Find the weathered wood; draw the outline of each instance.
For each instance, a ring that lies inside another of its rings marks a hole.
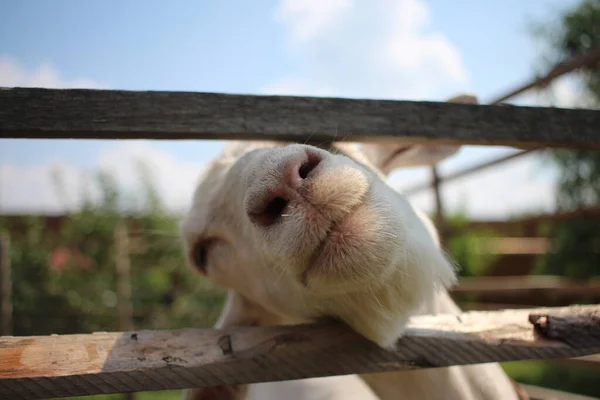
[[[435,218],[434,216],[435,225],[437,229],[440,243],[442,247],[445,247],[447,242],[447,225],[445,209],[444,204],[442,199],[441,186],[441,181],[438,170],[436,165],[432,165],[430,170],[431,170],[432,181],[431,182],[431,186],[433,190],[435,203]]]
[[[594,278],[583,281],[573,280],[558,276],[529,275],[525,276],[492,276],[470,277],[462,277],[457,285],[451,291],[456,294],[461,293],[480,293],[499,292],[512,293],[524,291],[551,291],[557,295],[600,296],[600,279]]]
[[[453,300],[455,300],[463,311],[490,311],[512,309],[525,309],[534,308],[538,306],[534,304],[529,305],[519,304],[502,303],[482,302],[476,302],[468,300],[462,300],[458,298]]]
[[[394,351],[385,351],[340,324],[332,323],[282,327],[244,327],[220,330],[208,329],[188,329],[173,331],[144,331],[37,337],[0,337],[0,398],[33,399],[92,394],[202,387],[307,378],[311,377],[472,364],[497,361],[577,357],[600,352],[600,326],[593,326],[574,343],[568,344],[562,340],[571,338],[568,329],[563,336],[547,338],[529,322],[530,314],[543,316],[552,324],[556,315],[563,320],[570,314],[581,317],[568,322],[572,331],[580,330],[582,324],[586,326],[585,315],[597,313],[600,306],[580,306],[568,308],[552,308],[464,313],[460,315],[421,316],[412,318],[405,336],[399,340]]]
[[[551,317],[544,313],[531,313],[528,320],[534,325],[535,329],[547,338],[560,340],[565,343],[575,346],[580,342],[589,340],[590,336],[596,336],[600,341],[600,306],[597,310],[590,312],[588,309],[583,312],[575,312],[568,310],[557,312]]]
[[[350,141],[475,144],[487,145],[583,147],[600,149],[600,111],[449,103],[280,96],[261,96],[207,93],[68,89],[0,88],[0,137],[10,138],[197,139],[269,139],[303,142],[310,138],[314,141],[346,140]]]
[[[129,331],[134,329],[133,318],[133,309],[131,301],[130,259],[130,251],[128,230],[125,221],[121,220],[116,226],[114,232],[116,278],[117,282],[118,316],[118,329],[124,331]],[[125,400],[136,400],[136,394],[132,392],[125,395]]]
[[[120,221],[115,228],[114,233],[115,255],[116,284],[117,288],[118,309],[118,330],[129,331],[133,329],[133,311],[131,301],[130,261],[129,246],[129,237],[127,228],[124,221]]]
[[[568,73],[584,68],[590,68],[596,66],[600,61],[600,45],[586,53],[580,54],[570,59],[556,65],[546,74],[527,83],[489,102],[492,104],[498,104],[534,88],[540,88],[545,87],[558,78]]]
[[[545,75],[534,79],[518,88],[513,90],[490,101],[489,104],[494,105],[499,104],[518,95],[535,88],[544,88],[557,78],[582,68],[588,68],[594,66],[600,62],[600,46],[584,54],[581,54],[571,59],[556,65]],[[516,153],[469,168],[454,173],[439,179],[443,184],[450,181],[511,160],[540,149],[530,148],[524,151]],[[403,191],[407,196],[415,193],[432,188],[427,182],[422,184],[418,184]]]
[[[475,239],[471,250],[476,253],[483,254],[514,255],[519,254],[540,255],[555,251],[551,246],[550,239],[543,237],[483,237]]]
[[[12,298],[12,286],[10,248],[10,237],[5,233],[0,235],[0,336],[5,335],[11,335],[13,323],[12,318],[13,311]]]
[[[584,208],[566,211],[545,212],[530,216],[520,217],[502,221],[498,220],[479,220],[471,221],[463,225],[449,229],[451,236],[478,229],[491,230],[499,234],[516,237],[523,235],[526,236],[544,236],[538,228],[538,224],[545,223],[555,225],[561,221],[583,218],[600,218],[600,205],[599,205]]]
[[[444,175],[438,177],[440,185],[467,176],[498,165],[514,159],[519,158],[536,150],[526,150],[518,152],[489,161],[484,162],[473,166]],[[432,188],[433,183],[426,182],[402,189],[398,189],[405,195],[412,195]]]

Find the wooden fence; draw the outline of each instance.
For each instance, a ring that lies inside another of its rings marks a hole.
[[[263,327],[224,329],[189,329],[174,331],[135,331],[81,335],[22,337],[4,336],[0,338],[0,398],[26,399],[226,385],[337,375],[515,360],[581,357],[600,353],[600,305],[556,308],[522,309],[482,312],[466,312],[459,316],[419,316],[411,319],[407,333],[392,351],[384,351],[342,325],[320,324],[291,327]],[[0,138],[221,139],[307,141],[363,141],[503,145],[527,149],[554,147],[600,149],[600,111],[449,103],[242,95],[203,93],[37,89],[33,88],[1,88],[0,93]],[[123,325],[127,324],[128,312],[125,307]],[[123,290],[123,305],[127,300],[127,293]]]
[[[208,329],[191,329],[172,331],[141,331],[36,337],[2,337],[0,349],[0,394],[2,398],[35,399],[52,397],[228,385],[335,375],[473,364],[498,361],[574,357],[600,353],[600,306],[579,306],[575,307],[464,313],[460,315],[420,316],[413,318],[404,337],[399,340],[394,351],[385,351],[341,325],[329,324],[282,327],[237,328],[220,330]]]

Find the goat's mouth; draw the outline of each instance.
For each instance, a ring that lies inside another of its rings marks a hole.
[[[309,278],[313,273],[317,273],[321,275],[327,274],[326,270],[331,261],[330,259],[338,255],[342,256],[344,248],[348,249],[350,247],[356,248],[361,246],[360,241],[361,231],[356,231],[356,227],[352,228],[353,220],[357,218],[357,213],[362,209],[366,209],[365,199],[363,199],[357,204],[342,217],[336,221],[332,222],[324,237],[316,247],[308,259],[306,266],[301,272],[299,278],[301,284],[305,287],[309,287]]]

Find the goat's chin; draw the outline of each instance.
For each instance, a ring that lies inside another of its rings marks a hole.
[[[333,228],[309,259],[306,267],[302,272],[300,279],[308,291],[319,293],[335,293],[352,291],[363,288],[367,285],[377,285],[386,281],[394,273],[394,265],[402,255],[398,251],[400,244],[397,237],[391,233],[382,217],[382,213],[374,207],[368,204],[363,204],[348,215]]]
[[[443,257],[433,257],[421,260],[432,264],[422,264],[418,261],[413,259],[413,268],[403,265],[387,266],[385,273],[386,279],[377,278],[346,291],[333,293],[326,291],[326,286],[322,287],[322,294],[318,299],[314,298],[319,305],[318,311],[339,318],[360,334],[383,348],[393,348],[397,340],[403,335],[410,317],[417,314],[421,313],[423,306],[433,301],[437,291],[446,289],[454,280],[450,266]],[[409,275],[405,272],[413,270]]]
[[[319,311],[340,318],[356,331],[382,347],[390,348],[403,333],[410,317],[420,312],[425,305],[432,302],[438,290],[444,290],[454,284],[456,279],[454,265],[450,262],[408,204],[400,204],[401,199],[390,191],[377,191],[380,201],[373,201],[353,214],[362,222],[355,247],[345,246],[333,251],[322,268],[311,268],[307,281],[309,289],[316,294],[312,297],[319,306]]]

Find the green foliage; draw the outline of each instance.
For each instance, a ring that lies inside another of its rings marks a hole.
[[[491,250],[491,240],[498,235],[493,231],[481,229],[464,229],[470,220],[461,212],[447,218],[447,224],[453,234],[449,236],[446,245],[447,250],[459,267],[458,274],[463,277],[480,276],[485,274],[492,263],[496,261],[497,257]]]
[[[554,252],[543,258],[537,268],[537,273],[561,275],[576,278],[585,279],[598,274],[597,267],[600,263],[600,254],[596,251],[600,246],[600,218],[573,218],[559,223],[552,232],[551,241]],[[557,184],[557,205],[560,211],[600,205],[600,152],[595,150],[552,149],[545,152],[544,157],[558,167],[560,172]],[[562,61],[583,53],[600,46],[600,0],[585,0],[571,9],[565,10],[556,22],[541,26],[536,33],[548,46],[554,62]],[[600,104],[600,67],[589,68],[579,74],[592,101],[592,106]]]
[[[600,218],[596,217],[579,217],[559,222],[550,235],[551,244],[554,251],[543,258],[537,267],[536,272],[544,274],[561,275],[578,279],[586,279],[598,274],[597,267],[600,263]],[[561,170],[557,184],[557,205],[560,210],[580,209],[600,205],[600,151],[556,149],[547,151],[547,157]]]
[[[540,263],[536,266],[535,273],[553,275],[560,275],[571,278],[578,279],[587,279],[598,275],[598,265],[600,265],[600,254],[598,254],[600,232],[599,231],[600,220],[596,217],[592,218],[574,218],[568,221],[559,222],[550,239],[554,252],[548,254],[540,260]]]
[[[532,25],[532,33],[534,37],[540,40],[546,51],[541,57],[545,71],[552,66],[598,47],[600,31],[599,17],[600,13],[600,2],[596,0],[582,0],[579,4],[558,11],[556,20],[536,22]],[[589,95],[596,99],[596,105],[600,97],[600,71],[597,66],[581,70],[578,74],[583,81],[585,88],[589,90]]]
[[[557,34],[554,39],[553,47],[559,56],[568,57],[572,57],[589,51],[600,45],[600,2],[597,0],[585,0],[580,3],[580,5],[565,13],[561,22],[562,28],[557,30]],[[587,87],[596,100],[600,100],[600,69],[597,67],[588,70],[584,77]]]
[[[182,396],[182,390],[171,390],[169,391],[163,391],[141,392],[135,394],[135,400],[181,400]],[[111,395],[103,395],[81,396],[75,397],[63,398],[60,400],[126,400],[126,396],[123,394],[113,394]]]
[[[600,388],[597,382],[598,373],[597,367],[592,365],[588,367],[582,366],[572,366],[558,365],[545,361],[519,361],[517,362],[506,362],[501,364],[506,373],[513,379],[520,383],[529,384],[587,396],[600,397]]]
[[[597,275],[600,262],[600,222],[599,218],[582,217],[561,221],[550,229],[547,225],[540,228],[550,234],[551,244],[554,251],[543,257],[535,272],[539,274],[549,274],[584,279]],[[600,0],[583,0],[574,7],[562,11],[555,22],[541,25],[535,34],[548,46],[549,51],[544,58],[548,64],[553,65],[600,46]],[[546,160],[559,168],[559,178],[557,184],[557,204],[559,211],[600,205],[600,152],[587,150],[554,149],[546,151],[543,155]],[[524,362],[504,363],[503,366],[509,375],[517,381],[596,397],[600,396],[600,387],[597,383],[597,370],[584,368],[564,367],[541,362]],[[594,107],[600,104],[600,67],[596,66],[578,73],[584,85],[584,90],[590,99],[589,106]]]
[[[110,174],[100,172],[94,175],[89,188],[83,188],[86,195],[77,210],[69,214],[58,232],[44,226],[44,217],[26,217],[18,223],[9,217],[0,217],[0,229],[7,230],[11,237],[11,256],[13,284],[14,322],[14,335],[32,335],[77,333],[118,330],[115,260],[115,227],[123,218],[127,218],[132,249],[130,256],[132,301],[135,328],[172,329],[194,326],[211,326],[219,315],[225,293],[209,286],[203,278],[186,265],[179,238],[178,218],[166,210],[154,186],[149,171],[140,166],[142,188],[128,197]],[[60,171],[54,171],[53,177],[59,193],[64,193]]]

